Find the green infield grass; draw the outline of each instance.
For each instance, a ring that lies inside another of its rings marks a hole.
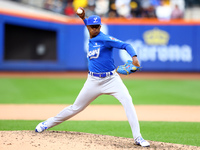
[[[190,122],[151,122],[141,121],[140,124],[141,128],[141,132],[144,138],[148,140],[155,141],[165,142],[170,143],[184,144],[187,145],[200,146],[200,123]],[[89,133],[105,135],[109,135],[113,136],[122,137],[132,138],[132,135],[130,127],[127,121],[66,121],[59,125],[48,130],[63,131],[72,131]],[[36,126],[40,121],[35,121],[15,120],[0,120],[0,130],[6,131],[21,130],[34,130]]]
[[[85,79],[35,79],[7,78],[0,78],[0,103],[3,104],[72,104],[76,98],[79,92],[83,86]],[[200,96],[199,92],[200,86],[200,80],[137,80],[123,79],[124,82],[133,98],[133,104],[142,104],[175,105],[200,105]],[[109,95],[102,95],[95,100],[92,104],[119,104],[118,100],[113,97]]]

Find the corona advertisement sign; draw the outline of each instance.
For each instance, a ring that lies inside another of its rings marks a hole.
[[[157,28],[154,28],[154,29],[146,31],[145,33],[144,31],[143,37],[146,44],[151,45],[167,45],[169,40],[170,36],[166,31],[161,30]]]
[[[166,27],[160,26],[153,26],[148,29],[145,29],[149,26],[142,26],[135,29],[141,28],[140,32],[134,31],[134,27],[132,27],[132,32],[138,34],[123,41],[132,45],[136,52],[137,52],[137,56],[144,70],[166,71],[183,71],[188,69],[191,70],[195,65],[193,64],[199,63],[200,58],[198,50],[196,49],[197,45],[197,39],[196,34],[192,35],[191,30],[191,27],[181,28],[170,26]],[[128,59],[132,59],[131,58],[126,51],[119,51],[119,57],[123,63]],[[188,31],[187,28],[190,28]]]

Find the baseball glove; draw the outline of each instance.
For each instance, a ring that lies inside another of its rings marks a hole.
[[[123,65],[121,65],[117,67],[116,71],[121,74],[128,75],[137,71],[138,69],[139,71],[141,67],[138,67],[133,65],[131,60],[129,60]]]

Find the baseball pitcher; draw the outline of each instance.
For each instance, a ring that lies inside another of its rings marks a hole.
[[[108,94],[113,96],[120,101],[124,108],[131,128],[134,140],[136,144],[145,147],[150,146],[149,142],[143,139],[140,132],[140,128],[138,120],[134,106],[130,95],[128,90],[122,81],[118,73],[125,74],[129,74],[134,72],[140,69],[140,65],[135,52],[131,45],[126,43],[111,36],[105,34],[100,31],[101,27],[101,18],[95,15],[85,18],[85,12],[83,8],[79,8],[77,14],[84,22],[87,27],[90,36],[89,43],[89,49],[87,54],[88,64],[88,70],[89,70],[87,79],[82,89],[77,97],[75,101],[72,105],[65,108],[58,114],[54,117],[52,117],[43,122],[39,123],[36,127],[35,132],[42,132],[47,129],[51,128],[69,119],[86,108],[87,106],[99,96],[103,94]],[[121,49],[125,49],[132,58],[132,60],[127,61],[127,63],[116,68],[114,62],[112,55],[113,51],[113,48]]]

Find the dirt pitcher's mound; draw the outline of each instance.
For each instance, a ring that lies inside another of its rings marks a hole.
[[[3,150],[11,150],[15,149],[26,150],[34,150],[38,149],[43,150],[57,150],[61,149],[74,150],[109,150],[113,149],[118,150],[140,149],[159,150],[167,149],[174,150],[192,150],[199,150],[200,148],[200,147],[184,145],[167,143],[149,141],[151,144],[151,146],[147,148],[143,148],[134,144],[134,140],[130,138],[114,137],[115,136],[100,135],[84,133],[75,132],[55,131],[46,131],[42,133],[36,133],[33,131],[0,131],[0,149]]]

